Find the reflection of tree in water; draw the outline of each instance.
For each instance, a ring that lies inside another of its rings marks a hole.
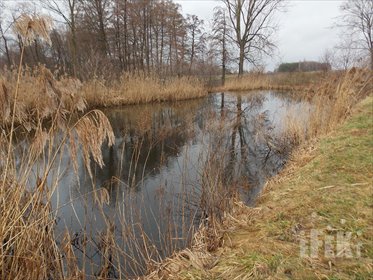
[[[223,169],[223,177],[226,185],[232,185],[236,184],[249,186],[249,193],[248,197],[250,203],[252,198],[261,188],[268,177],[276,173],[283,164],[285,159],[283,154],[279,153],[276,149],[272,149],[271,145],[276,141],[271,134],[273,126],[267,115],[268,112],[261,112],[266,96],[262,94],[254,94],[244,97],[238,94],[233,100],[228,100],[222,93],[220,108],[220,116],[221,120],[228,124],[229,129],[224,136],[224,140],[219,140],[226,150],[220,154],[226,154],[225,161],[225,165]]]
[[[115,146],[103,150],[103,156],[106,168],[102,169],[96,166],[95,171],[95,185],[98,186],[106,185],[111,182],[121,183],[132,188],[138,189],[142,180],[146,177],[155,175],[159,173],[162,166],[166,166],[170,158],[177,157],[182,147],[191,139],[193,135],[190,124],[194,119],[201,105],[201,101],[193,101],[181,106],[143,106],[143,108],[133,110],[129,109],[108,111],[107,114],[111,122],[116,138],[116,142]],[[115,178],[114,182],[111,178]]]

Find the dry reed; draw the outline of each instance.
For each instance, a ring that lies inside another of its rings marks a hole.
[[[70,135],[76,132],[80,137],[80,143],[85,147],[84,152],[100,163],[101,146],[106,139],[112,145],[112,129],[105,115],[97,111],[90,112],[84,117],[72,125],[67,115],[84,108],[84,104],[79,97],[75,100],[72,92],[65,88],[55,81],[51,73],[43,67],[39,68],[37,78],[31,75],[29,71],[19,67],[18,70],[10,71],[7,79],[2,78],[0,96],[2,103],[0,144],[0,173],[1,177],[0,186],[0,279],[79,279],[79,270],[74,262],[69,262],[70,258],[68,253],[63,251],[57,244],[57,240],[54,234],[55,215],[51,207],[52,196],[58,184],[58,178],[51,181],[48,178],[55,163],[59,162]],[[23,15],[16,23],[16,29],[25,43],[38,36],[48,41],[49,22],[45,17]],[[14,142],[16,132],[19,133],[23,128],[27,131],[33,131],[31,138],[30,149],[24,154],[17,154],[18,144]],[[89,142],[83,135],[87,134],[87,128],[91,132]],[[64,137],[56,139],[56,131],[61,132]],[[19,59],[21,66],[23,56]],[[45,119],[51,120],[47,125]],[[41,164],[36,163],[42,158]],[[83,125],[89,122],[89,127]],[[35,182],[29,179],[35,177]],[[73,270],[67,269],[73,265]]]
[[[105,107],[122,105],[148,103],[157,102],[182,100],[202,97],[206,96],[207,92],[204,87],[203,83],[199,79],[191,77],[171,78],[163,80],[154,75],[144,76],[129,74],[124,74],[118,81],[111,83],[107,86],[105,81],[98,79],[92,80],[85,83],[82,89],[83,95],[89,105],[95,107]]]
[[[372,91],[372,73],[368,70],[352,69],[346,73],[330,75],[329,78],[312,87],[305,91],[306,95],[304,97],[310,104],[308,111],[303,111],[303,115],[298,112],[289,112],[284,125],[283,139],[286,144],[298,145],[306,141],[327,133],[333,129],[350,115],[352,107],[360,100]]]
[[[169,101],[175,101],[202,97],[207,95],[207,91],[204,86],[203,82],[196,78],[192,77],[176,77],[163,80],[154,75],[146,76],[126,74],[116,81],[110,82],[98,78],[84,82],[83,83],[77,79],[65,76],[59,76],[42,66],[31,68],[26,67],[22,68],[19,73],[19,81],[17,84],[18,76],[18,70],[14,69],[3,69],[0,73],[0,99],[3,109],[0,114],[0,125],[8,125],[11,123],[10,116],[10,109],[14,104],[14,95],[8,94],[15,91],[15,86],[18,85],[18,97],[16,102],[15,113],[14,117],[17,124],[22,124],[33,127],[36,119],[41,118],[45,120],[50,118],[55,112],[52,110],[59,104],[67,111],[71,112],[73,108],[81,112],[87,108],[85,107],[94,108]]]
[[[301,72],[297,72],[293,73],[275,73],[271,74],[255,73],[250,73],[245,75],[241,77],[234,76],[230,76],[226,81],[224,86],[216,90],[222,91],[237,91],[260,90],[273,90],[296,91],[302,91],[311,87],[324,80],[328,79],[329,74],[325,72],[311,72],[307,73]]]
[[[9,125],[11,121],[9,116],[15,103],[16,103],[14,113],[15,123],[24,126],[28,130],[35,129],[38,120],[49,120],[54,116],[58,108],[60,112],[82,112],[86,110],[86,103],[80,91],[81,83],[75,79],[64,77],[56,79],[53,74],[42,65],[33,69],[27,68],[20,69],[20,78],[17,84],[17,70],[15,69],[2,71],[0,78],[1,86],[0,93],[0,97],[6,101],[3,104],[3,112],[0,116],[0,125],[5,126]],[[18,83],[18,97],[15,101],[15,96],[11,93],[15,92]]]

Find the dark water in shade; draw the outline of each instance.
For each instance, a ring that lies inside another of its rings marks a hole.
[[[50,182],[58,178],[58,184],[53,195],[53,207],[56,211],[56,226],[57,238],[61,241],[66,230],[70,233],[77,258],[81,264],[86,263],[87,274],[97,274],[103,264],[103,235],[110,231],[124,252],[119,259],[129,274],[135,274],[143,272],[134,268],[132,261],[126,260],[125,255],[141,263],[142,257],[128,239],[146,239],[149,252],[157,251],[160,257],[165,257],[174,250],[187,245],[191,234],[190,225],[199,222],[202,216],[198,209],[201,198],[201,187],[208,176],[206,172],[206,161],[220,166],[220,171],[226,183],[238,189],[242,200],[252,206],[267,179],[277,173],[286,162],[286,155],[290,148],[283,145],[277,146],[288,110],[302,115],[307,105],[291,98],[286,94],[267,91],[243,94],[230,93],[222,94],[213,94],[206,98],[175,103],[154,104],[122,107],[104,110],[112,125],[115,136],[115,144],[112,148],[102,147],[105,166],[102,170],[93,164],[94,176],[93,183],[85,169],[82,157],[77,154],[78,172],[75,172],[67,146],[61,159],[51,173]],[[97,203],[98,191],[107,195],[108,203]],[[115,278],[119,274],[113,265],[111,277]],[[171,245],[168,240],[174,240]]]

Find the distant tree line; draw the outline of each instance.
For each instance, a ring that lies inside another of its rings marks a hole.
[[[331,70],[331,65],[328,63],[317,62],[311,61],[302,61],[304,62],[284,63],[280,64],[276,71],[277,72],[303,72],[322,71],[327,71]]]
[[[221,74],[223,83],[227,70],[236,68],[239,75],[244,74],[244,68],[248,66],[263,67],[263,58],[272,55],[276,47],[273,38],[277,30],[276,21],[276,13],[283,11],[285,0],[220,0],[221,5],[214,10],[214,16],[210,34],[206,34],[206,23],[195,15],[182,15],[181,6],[171,0],[40,0],[40,9],[49,11],[54,21],[58,22],[50,35],[52,44],[48,45],[37,38],[25,48],[24,64],[31,67],[41,63],[60,73],[77,77],[84,80],[99,76],[117,77],[124,72],[148,74],[154,73],[162,77],[188,75],[210,76]],[[340,25],[350,31],[349,40],[339,48],[344,56],[343,62],[344,68],[350,67],[353,53],[359,52],[360,61],[368,54],[373,70],[373,0],[348,0],[342,6],[343,16]],[[32,14],[35,10],[20,3],[5,6],[8,2],[0,1],[0,67],[18,65],[20,51],[23,45],[22,38],[12,31],[14,23],[22,13]],[[329,70],[331,65],[324,60],[323,63],[313,62],[287,63],[280,65],[278,71],[283,72]],[[5,10],[8,14],[5,21]]]
[[[95,75],[101,75],[105,73],[136,72],[154,72],[165,76],[190,74],[202,71],[208,71],[217,66],[212,64],[213,59],[209,59],[208,39],[204,29],[204,22],[194,15],[182,16],[179,5],[169,0],[42,0],[43,7],[52,12],[54,19],[62,20],[64,24],[55,28],[50,35],[53,43],[49,46],[37,39],[25,49],[25,57],[24,64],[31,66],[40,63],[46,64],[50,68],[62,68],[63,72],[85,79]],[[5,23],[1,23],[0,27],[1,53],[1,64],[10,66],[16,64],[23,43],[21,38],[4,30]],[[19,10],[12,18],[16,21],[17,15],[26,11]]]
[[[61,73],[65,73],[83,79],[104,75],[116,75],[123,72],[146,73],[156,73],[161,76],[180,75],[215,75],[221,73],[223,82],[230,66],[234,63],[238,65],[238,74],[244,74],[244,64],[257,65],[262,62],[263,55],[270,55],[275,47],[272,37],[276,29],[273,19],[274,14],[282,7],[283,0],[221,0],[222,5],[215,10],[212,31],[209,35],[206,34],[205,23],[195,15],[182,15],[180,6],[171,0],[40,0],[43,9],[49,11],[55,21],[61,22],[51,33],[51,46],[47,45],[37,39],[25,49],[24,65],[32,66],[41,63],[50,68],[59,69]],[[16,65],[23,45],[22,39],[9,28],[17,19],[20,14],[34,12],[26,9],[24,5],[12,5],[13,22],[0,21],[0,66],[9,65]],[[2,6],[2,10],[6,9],[3,1]]]

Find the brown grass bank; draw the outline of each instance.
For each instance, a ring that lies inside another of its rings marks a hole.
[[[106,82],[98,79],[85,82],[82,88],[82,93],[89,106],[97,107],[102,106],[106,107],[113,106],[135,104],[170,101],[174,101],[190,99],[202,97],[207,95],[207,91],[204,86],[203,82],[194,77],[173,77],[165,79],[161,79],[155,75],[145,76],[129,74],[125,74],[120,77],[120,79],[108,85]]]
[[[38,118],[50,118],[54,113],[53,108],[60,103],[69,111],[73,108],[77,107],[83,111],[86,107],[93,108],[168,101],[174,101],[197,98],[208,95],[204,85],[198,78],[190,77],[176,77],[165,79],[161,79],[154,75],[149,76],[124,74],[118,80],[110,82],[99,78],[84,82],[65,76],[60,76],[41,66],[32,69],[26,68],[22,69],[20,78],[19,89],[16,111],[16,123],[23,123],[34,122]],[[17,83],[17,69],[9,70],[4,69],[0,73],[0,98],[2,109],[0,113],[0,122],[4,124],[10,121],[11,110],[14,100],[15,87]]]
[[[274,90],[297,91],[303,91],[316,86],[324,80],[332,79],[341,74],[338,72],[295,72],[293,73],[274,73],[270,74],[256,73],[250,73],[241,77],[233,76],[228,76],[224,86],[213,89],[217,91],[237,91],[260,90]]]
[[[215,251],[209,250],[204,227],[195,238],[195,246],[190,250],[185,250],[176,254],[158,266],[144,279],[372,279],[373,242],[372,185],[371,179],[373,175],[372,147],[373,123],[373,101],[371,83],[371,73],[359,73],[354,70],[346,74],[333,86],[327,82],[324,86],[324,91],[312,99],[317,106],[310,118],[311,129],[300,129],[295,133],[291,125],[285,139],[297,139],[296,143],[301,144],[294,152],[286,168],[267,184],[256,208],[248,208],[238,201],[232,212],[226,214],[224,221],[216,231],[215,239],[222,246]],[[313,124],[326,123],[318,131]],[[302,138],[297,137],[305,132],[307,136]],[[294,116],[288,118],[294,120]]]

